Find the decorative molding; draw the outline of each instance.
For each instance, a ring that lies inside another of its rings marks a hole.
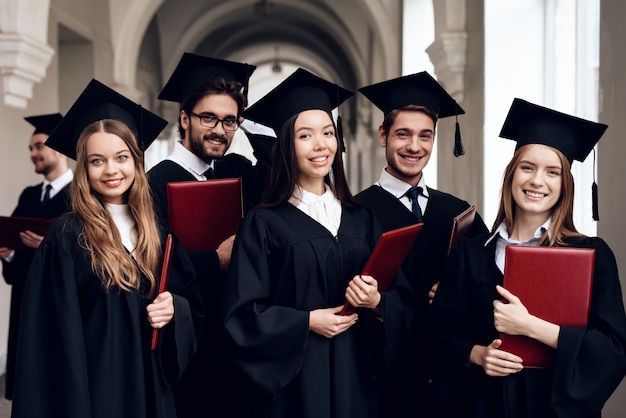
[[[44,78],[48,67],[54,54],[54,49],[49,46],[26,35],[7,33],[0,33],[0,76],[2,80],[2,93],[4,103],[9,106],[22,109],[27,108],[28,100],[33,97],[33,86]]]
[[[467,36],[467,32],[463,31],[450,31],[441,33],[438,37],[426,50],[434,66],[435,71],[438,80],[455,100],[460,103],[464,98],[464,78],[466,66]]]

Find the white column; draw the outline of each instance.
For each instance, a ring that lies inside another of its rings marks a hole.
[[[0,4],[0,77],[2,81],[2,94],[3,102],[9,106],[22,109],[27,107],[28,100],[32,98],[33,86],[44,78],[54,52],[54,51],[47,43],[49,0],[3,0]]]

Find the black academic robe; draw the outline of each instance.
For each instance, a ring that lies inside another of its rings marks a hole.
[[[315,309],[340,306],[345,300],[345,290],[350,280],[360,272],[380,234],[370,210],[343,206],[340,228],[336,237],[320,224],[289,203],[273,208],[255,209],[244,219],[237,237],[227,286],[225,327],[233,345],[231,352],[235,361],[248,378],[265,397],[264,403],[256,409],[255,417],[344,418],[379,417],[379,379],[408,329],[411,313],[412,293],[402,274],[398,275],[391,289],[383,293],[381,303],[382,321],[369,309],[360,310],[358,322],[345,332],[330,339],[309,331],[309,312]]]
[[[175,387],[175,398],[179,418],[193,418],[211,411],[219,411],[230,406],[232,416],[236,417],[241,414],[235,409],[244,406],[239,400],[236,388],[239,384],[239,377],[225,352],[222,319],[219,309],[222,304],[223,286],[226,274],[221,271],[218,257],[216,251],[190,252],[189,254],[198,278],[201,293],[205,306],[205,320],[197,352],[187,370]],[[259,203],[269,166],[261,161],[255,167],[244,157],[234,154],[228,154],[222,158],[214,160],[213,178],[242,178],[242,188],[244,213]],[[195,177],[180,165],[170,160],[163,160],[147,172],[156,210],[161,223],[168,225],[166,184],[171,182],[194,181]],[[215,386],[215,381],[222,382]],[[213,376],[211,380],[205,377]]]
[[[413,289],[416,302],[414,319],[409,338],[390,370],[387,381],[383,388],[383,416],[392,418],[411,417],[419,416],[425,418],[439,416],[437,367],[438,348],[432,345],[433,336],[428,333],[431,324],[428,294],[433,284],[442,279],[453,218],[469,207],[469,203],[449,194],[428,187],[429,196],[428,203],[423,218],[424,225],[422,229],[403,264],[403,270]],[[372,209],[384,231],[395,229],[416,223],[416,217],[396,197],[377,185],[373,185],[355,196],[362,204]],[[488,231],[478,213],[475,219],[471,237]]]
[[[11,300],[7,355],[7,360],[5,380],[5,398],[12,399],[16,351],[17,346],[21,306],[21,302],[25,280],[35,252],[33,248],[15,249],[13,261],[9,262],[2,260],[2,269],[5,282],[11,286]],[[11,216],[28,217],[46,219],[56,218],[69,211],[71,204],[69,197],[69,185],[65,186],[43,206],[41,200],[43,183],[24,189],[19,198],[17,206]]]
[[[579,248],[592,248],[596,250],[591,306],[587,328],[561,327],[556,352],[556,361],[553,369],[525,369],[518,373],[502,378],[486,376],[481,366],[469,364],[469,355],[474,344],[488,345],[498,336],[493,319],[493,299],[501,299],[494,286],[502,283],[503,276],[494,261],[496,239],[484,246],[489,234],[466,240],[452,253],[445,277],[440,283],[433,305],[439,328],[438,342],[446,354],[447,377],[450,381],[446,395],[449,417],[511,418],[595,418],[600,417],[602,407],[626,373],[626,319],[615,257],[605,242],[599,238],[571,238],[567,240],[569,246]]]
[[[92,272],[90,255],[84,248],[80,222],[74,214],[68,214],[54,223],[35,256],[25,286],[12,409],[12,418],[52,417],[77,418],[148,418],[175,417],[175,411],[171,387],[192,358],[202,319],[202,305],[194,274],[182,245],[175,241],[168,287],[174,298],[174,319],[159,332],[159,342],[156,351],[150,351],[152,329],[147,319],[146,307],[153,300],[145,297],[148,287],[145,280],[137,291],[103,290],[101,280]]]

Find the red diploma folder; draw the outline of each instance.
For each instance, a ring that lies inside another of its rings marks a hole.
[[[163,293],[167,288],[167,284],[169,277],[170,268],[172,255],[173,251],[173,239],[171,234],[168,234],[163,255],[163,262],[162,266],[158,292],[157,294]],[[153,328],[152,332],[151,349],[153,351],[155,350],[158,342],[159,329]]]
[[[6,247],[12,249],[21,249],[25,247],[19,236],[20,232],[28,230],[40,235],[45,235],[52,224],[57,218],[47,219],[43,219],[27,217],[12,217],[0,216],[0,247]]]
[[[594,271],[595,249],[535,246],[531,247],[508,245],[506,249],[506,254],[503,286],[519,298],[531,314],[561,326],[586,327],[588,320]],[[512,336],[500,332],[502,343],[500,349],[517,355],[523,359],[524,368],[549,368],[553,366],[555,350],[533,339],[523,336]]]
[[[388,231],[383,233],[379,239],[361,273],[363,275],[373,276],[378,282],[378,287],[379,291],[384,291],[388,290],[415,240],[423,227],[423,223],[419,223]],[[348,315],[355,312],[355,308],[346,301],[339,315]]]
[[[196,251],[203,251],[216,250],[221,243],[236,232],[243,217],[242,194],[242,185],[241,178],[227,178],[223,179],[213,179],[205,181],[191,181],[168,183],[166,186],[170,229],[175,233],[187,250]]]
[[[447,256],[448,256],[453,248],[464,238],[469,236],[473,228],[473,224],[476,213],[476,208],[472,205],[454,218],[448,247]]]

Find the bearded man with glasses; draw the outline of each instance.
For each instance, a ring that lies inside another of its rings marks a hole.
[[[178,129],[181,141],[176,143],[170,155],[147,172],[157,214],[163,224],[168,226],[166,184],[171,182],[207,180],[211,178],[242,178],[243,206],[246,213],[260,201],[269,168],[267,147],[274,142],[265,136],[248,136],[255,151],[256,165],[244,157],[234,153],[226,154],[240,125],[240,116],[246,105],[247,83],[256,66],[185,53],[174,72],[159,95],[159,99],[180,103]],[[174,389],[177,414],[179,418],[210,416],[228,410],[231,417],[245,416],[247,404],[240,402],[239,397],[246,387],[227,353],[222,336],[223,330],[220,311],[222,291],[230,261],[234,238],[232,235],[220,245],[216,251],[189,252],[198,280],[205,307],[205,319],[196,354]],[[261,150],[254,146],[261,142]]]

